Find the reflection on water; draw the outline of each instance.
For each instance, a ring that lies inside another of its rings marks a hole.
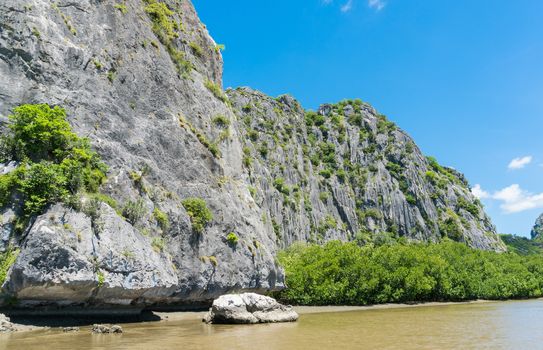
[[[334,313],[303,314],[298,323],[243,326],[207,325],[197,321],[177,321],[131,324],[123,326],[125,333],[120,335],[92,335],[88,326],[77,333],[66,333],[56,330],[0,335],[0,349],[23,349],[27,350],[48,349],[254,349],[328,349],[505,349],[543,349],[543,300],[530,301],[432,306],[411,308],[381,309]]]

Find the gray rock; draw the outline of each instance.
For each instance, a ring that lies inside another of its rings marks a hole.
[[[97,334],[105,334],[116,333],[118,334],[123,332],[122,326],[116,325],[95,324],[92,327],[91,332]]]
[[[173,294],[177,287],[178,280],[171,262],[166,255],[153,249],[150,237],[145,237],[115,213],[109,206],[102,204],[99,218],[101,227],[98,236],[93,228],[92,220],[82,213],[57,205],[49,209],[47,213],[37,218],[27,236],[21,252],[12,268],[10,276],[4,286],[9,293],[18,299],[20,307],[31,307],[47,304],[51,301],[64,306],[86,303],[105,305],[136,305],[163,300]]]
[[[540,216],[539,216],[535,223],[535,224],[531,232],[531,236],[532,240],[536,240],[540,241],[543,240],[543,214]]]
[[[343,108],[343,114],[347,117],[349,117],[355,114],[355,111],[353,107],[354,106],[348,105]]]
[[[479,249],[502,251],[506,249],[496,233],[493,225],[480,204],[472,194],[463,175],[451,168],[434,169],[409,136],[395,125],[386,123],[374,109],[365,104],[357,106],[360,119],[351,121],[345,114],[342,128],[334,124],[332,117],[327,117],[322,128],[315,126],[306,126],[304,109],[292,107],[249,88],[228,90],[228,96],[241,117],[235,124],[242,138],[245,149],[251,156],[252,161],[247,182],[256,189],[255,200],[263,212],[262,217],[272,223],[279,247],[287,247],[297,241],[323,243],[333,239],[352,240],[359,236],[370,235],[375,239],[384,232],[413,241],[439,242],[448,233],[441,229],[450,218],[458,229],[448,234],[454,239]],[[342,113],[339,109],[327,103],[318,110],[324,116]],[[329,166],[323,161],[322,146],[332,150],[334,166]],[[334,169],[327,178],[321,174],[330,168]],[[280,188],[273,184],[279,179],[285,184]],[[264,144],[268,150],[264,156],[260,151]],[[249,137],[256,131],[258,135],[257,139]],[[258,108],[242,108],[247,106],[258,106]],[[334,167],[344,171],[341,175]],[[434,173],[435,179],[429,178]]]
[[[236,294],[224,295],[215,300],[208,314],[204,317],[204,321],[208,323],[245,324],[266,323],[289,322],[297,321],[298,315],[291,306],[286,306],[279,303],[273,298],[253,293],[246,293],[242,294]]]
[[[67,333],[70,332],[76,332],[80,331],[80,328],[78,327],[64,327],[62,328],[63,332]]]
[[[332,106],[329,104],[323,104],[319,107],[318,112],[319,114],[325,116],[329,116],[332,111]]]
[[[0,314],[0,333],[11,332],[16,331],[16,327],[14,325],[10,320],[10,318],[3,314]]]

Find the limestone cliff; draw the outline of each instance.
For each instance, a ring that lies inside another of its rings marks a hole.
[[[66,108],[70,123],[80,136],[86,136],[109,167],[108,179],[101,191],[117,200],[119,209],[105,203],[96,209],[100,225],[87,215],[60,204],[53,206],[18,233],[12,225],[19,211],[15,203],[1,212],[3,247],[18,246],[21,251],[3,286],[4,299],[17,306],[143,307],[147,305],[190,305],[206,302],[226,292],[275,290],[284,287],[283,273],[275,259],[276,251],[298,240],[320,242],[332,239],[357,239],[364,244],[399,238],[435,242],[447,236],[481,249],[505,250],[488,217],[470,192],[464,176],[423,156],[410,137],[364,102],[348,101],[335,105],[324,105],[318,112],[308,113],[289,95],[275,99],[249,89],[222,91],[222,60],[219,46],[213,41],[188,0],[138,0],[26,1],[4,0],[0,5],[0,108],[3,131],[12,108],[22,103],[45,103]],[[202,198],[214,215],[202,232],[196,232],[182,201],[188,198]],[[140,203],[143,210],[138,220],[127,220],[120,215],[127,203]],[[157,220],[157,210],[168,217],[168,226]],[[232,234],[240,240],[227,239]]]
[[[543,240],[543,213],[542,215],[538,217],[531,232],[531,236],[532,240],[536,240],[539,241]]]

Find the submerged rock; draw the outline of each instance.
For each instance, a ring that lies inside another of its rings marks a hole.
[[[110,325],[98,324],[94,324],[92,328],[92,333],[99,334],[119,333],[123,333],[122,327],[118,325]]]
[[[204,318],[204,322],[210,323],[227,324],[247,324],[266,323],[289,322],[297,321],[298,315],[291,306],[286,306],[279,303],[273,298],[253,293],[245,293],[243,294],[234,294],[224,295],[215,300],[209,312]]]
[[[80,331],[80,328],[78,327],[64,327],[62,328],[63,332],[76,332]]]

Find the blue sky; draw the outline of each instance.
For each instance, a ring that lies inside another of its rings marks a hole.
[[[543,19],[543,0],[505,0],[326,0],[222,1],[194,0],[197,11],[217,42],[226,45],[224,87],[249,86],[274,96],[289,92],[307,108],[315,108],[321,103],[338,101],[345,98],[359,98],[370,103],[409,133],[426,154],[435,156],[441,163],[463,171],[481,197],[499,232],[528,236],[535,219],[543,210]]]

